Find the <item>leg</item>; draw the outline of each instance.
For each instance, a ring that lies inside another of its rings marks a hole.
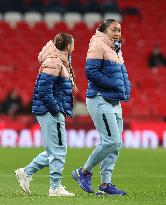
[[[111,103],[106,102],[101,96],[97,96],[93,99],[88,99],[87,102],[88,110],[90,114],[96,128],[99,133],[100,137],[100,141],[99,143],[88,159],[84,166],[84,169],[89,170],[87,171],[91,172],[92,168],[102,161],[104,159],[112,152],[116,151],[120,145],[119,138],[119,130],[117,122],[115,113],[114,112],[114,108]]]
[[[65,121],[63,114],[59,113],[54,117],[49,113],[47,113],[43,116],[37,116],[37,118],[40,124],[43,133],[44,139],[44,146],[48,156],[48,160],[50,171],[50,178],[51,188],[54,189],[60,186],[61,184],[62,173],[64,166],[67,150],[66,140]]]
[[[24,168],[20,168],[16,170],[15,171],[16,176],[20,186],[25,193],[30,194],[30,183],[32,179],[32,175],[36,173],[36,172],[49,165],[49,163],[48,156],[46,151],[40,153],[37,157],[33,159],[33,161]],[[42,132],[43,136],[45,135],[43,127],[42,128]]]
[[[28,176],[32,176],[34,174],[38,171],[44,168],[44,167],[48,167],[49,165],[48,155],[46,151],[45,151],[41,153],[36,157],[35,157],[31,163],[26,166],[24,172],[25,170],[25,172]],[[45,115],[38,117],[37,115],[37,119],[40,125],[41,129],[42,135],[44,138],[45,141],[45,135],[47,138],[47,133],[45,128],[42,123],[43,123],[44,119],[49,117],[47,115],[46,113]],[[46,122],[49,123],[49,122],[50,121]]]
[[[33,160],[30,164],[26,166],[24,170],[25,172],[28,176],[32,176],[34,174],[38,171],[44,168],[44,167],[48,167],[49,166],[49,162],[47,152],[45,151],[41,153],[35,158]]]
[[[96,195],[101,195],[105,194],[112,195],[124,195],[127,193],[124,191],[119,189],[114,185],[112,185],[111,180],[111,178],[112,172],[115,166],[115,164],[117,160],[119,153],[120,146],[119,146],[117,150],[112,151],[101,163],[101,179],[102,183],[103,184],[99,185],[98,190],[96,193]],[[117,137],[119,136],[120,137],[118,141],[120,142],[120,145],[122,144],[122,135],[123,125],[122,116],[121,107],[119,106],[117,110],[118,110],[118,112],[114,114],[116,114],[116,119],[119,130],[119,135],[117,135]],[[120,113],[119,111],[120,109]]]
[[[106,183],[111,183],[111,178],[112,172],[115,166],[115,164],[118,158],[119,154],[119,149],[118,149],[116,150],[115,150],[104,159],[101,163],[100,170],[101,170],[100,175],[101,173],[101,181],[103,184]],[[122,117],[121,113],[116,113],[116,120],[118,125],[119,131],[119,135],[116,136],[120,136],[119,142],[122,143],[122,134],[123,126]]]
[[[120,145],[119,138],[121,137],[117,136],[119,132],[115,113],[112,105],[104,100],[101,96],[97,96],[92,99],[87,99],[87,102],[88,110],[90,114],[95,126],[99,133],[100,137],[100,141],[90,156],[82,169],[81,168],[73,171],[72,174],[73,178],[77,181],[80,187],[85,191],[90,193],[94,191],[93,190],[91,186],[91,172],[94,166],[95,166],[108,156],[110,153],[116,151]]]

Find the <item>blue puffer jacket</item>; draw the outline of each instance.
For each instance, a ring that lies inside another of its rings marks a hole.
[[[61,51],[57,49],[53,41],[50,40],[42,49],[38,56],[38,59],[41,64],[41,66],[37,78],[34,90],[33,102],[32,107],[32,112],[37,115],[42,115],[47,112],[49,112],[53,115],[54,115],[59,112],[61,112],[65,115],[71,117],[72,115],[73,102],[72,97],[72,82],[70,76],[68,57],[68,53],[65,51]]]
[[[130,94],[130,81],[129,81],[127,72],[123,59],[121,52],[116,53],[115,46],[113,40],[109,39],[107,35],[101,32],[97,31],[96,30],[96,34],[91,39],[86,62],[86,73],[88,80],[88,84],[87,97],[91,98],[97,94],[98,92],[102,95],[104,99],[111,100],[124,101],[128,101]]]
[[[49,112],[53,115],[54,115],[59,112],[63,113],[67,116],[71,117],[72,115],[73,102],[72,95],[72,85],[71,80],[68,79],[64,77],[50,75],[45,73],[40,73],[37,78],[34,91],[33,103],[32,108],[32,112],[37,115],[42,115],[47,112]]]

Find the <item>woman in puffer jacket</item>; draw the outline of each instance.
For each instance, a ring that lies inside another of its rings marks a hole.
[[[20,168],[15,171],[18,181],[20,185],[24,192],[30,194],[30,190],[29,188],[31,179],[33,174],[42,169],[49,166],[50,170],[50,183],[49,196],[74,196],[74,194],[67,191],[61,184],[62,173],[64,166],[67,150],[66,136],[65,127],[65,117],[72,117],[72,89],[75,83],[74,73],[71,66],[70,58],[71,54],[74,49],[74,40],[72,36],[66,33],[61,33],[56,35],[54,41],[50,40],[43,48],[39,54],[38,59],[41,64],[34,91],[33,103],[32,107],[32,111],[36,116],[41,128],[42,134],[44,138],[44,143],[45,151],[41,153],[29,164],[24,168]]]
[[[97,30],[95,35],[91,38],[87,55],[86,64],[86,74],[88,79],[87,102],[88,111],[100,136],[99,143],[94,150],[83,167],[73,171],[72,175],[84,191],[93,192],[91,181],[92,170],[96,165],[100,163],[101,183],[98,188],[97,195],[104,194],[111,194],[124,195],[127,193],[118,189],[116,186],[112,184],[111,176],[117,159],[122,142],[122,132],[123,128],[122,111],[120,101],[128,101],[130,94],[130,83],[128,79],[128,76],[122,55],[121,48],[121,25],[116,20],[108,19],[101,24]]]

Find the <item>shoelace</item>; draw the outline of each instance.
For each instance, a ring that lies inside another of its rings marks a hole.
[[[66,187],[61,185],[59,188],[65,190]]]
[[[116,186],[112,184],[108,184],[108,188],[113,188],[117,190],[118,190]]]
[[[67,187],[61,185],[59,188],[60,189],[64,192],[69,193],[65,188]]]
[[[87,175],[87,182],[90,186],[91,184],[91,176],[89,175]]]
[[[30,183],[33,179],[33,178],[29,176],[27,176],[27,179]]]

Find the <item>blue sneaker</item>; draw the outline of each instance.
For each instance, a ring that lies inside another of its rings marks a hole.
[[[72,172],[72,176],[77,182],[81,188],[85,191],[89,193],[93,193],[94,192],[91,185],[91,178],[92,174],[89,172],[88,174],[84,174],[81,170],[81,168],[77,169]]]
[[[124,195],[127,193],[123,191],[118,189],[115,185],[112,185],[111,183],[106,186],[108,187],[103,188],[102,186],[101,188],[101,184],[98,188],[98,192],[97,190],[96,195]]]

